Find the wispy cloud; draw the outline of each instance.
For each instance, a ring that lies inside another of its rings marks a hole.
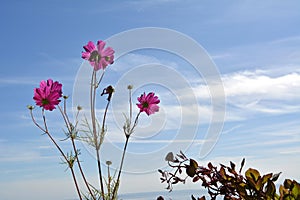
[[[300,73],[290,73],[274,76],[271,71],[256,70],[254,71],[240,71],[223,75],[222,76],[226,98],[227,106],[232,106],[239,109],[242,112],[257,112],[273,114],[279,114],[299,112],[300,107],[296,102],[300,99],[300,95],[296,92],[300,86]],[[206,85],[200,84],[194,89],[199,98],[204,99],[210,99],[210,94]]]
[[[280,74],[274,69],[257,68],[253,70],[241,70],[221,75],[224,86],[227,108],[225,122],[237,122],[241,123],[246,122],[251,119],[260,114],[265,114],[269,116],[279,116],[283,114],[299,114],[300,108],[297,104],[300,96],[296,91],[300,86],[300,74],[289,69],[286,73],[283,69]],[[157,94],[159,94],[161,99],[161,108],[160,112],[148,118],[142,118],[136,132],[136,138],[135,143],[142,142],[147,143],[145,139],[160,143],[166,139],[173,140],[172,136],[164,133],[170,131],[176,132],[182,127],[188,127],[195,126],[195,124],[206,125],[210,124],[212,115],[211,94],[205,82],[201,79],[186,77],[187,74],[180,74],[192,83],[185,86],[176,86],[176,82],[171,80],[172,77],[165,76],[165,79],[170,79],[171,85],[164,87],[168,89],[158,89]],[[123,97],[128,95],[123,83],[122,84],[124,92],[119,90],[114,95],[111,112],[114,114],[108,116],[107,121],[109,127],[107,136],[110,142],[122,142],[123,138],[119,135],[124,133],[122,129],[124,122],[124,118],[123,114],[127,112],[128,108],[128,99]],[[161,63],[161,61],[154,56],[149,56],[141,55],[137,54],[130,54],[128,58],[123,60],[123,70],[129,69],[134,66],[149,62],[154,62]],[[144,70],[131,77],[137,82],[145,82]],[[173,63],[166,60],[164,63],[169,63],[170,67],[175,71],[179,70]],[[99,109],[96,114],[101,117],[104,111],[103,109]],[[78,88],[84,92],[78,92],[81,98],[86,89]],[[136,91],[143,91],[143,85]],[[156,84],[155,80],[152,84]]]

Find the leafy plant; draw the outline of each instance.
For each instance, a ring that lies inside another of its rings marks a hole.
[[[201,166],[194,160],[185,156],[183,152],[179,152],[175,157],[171,151],[166,157],[168,164],[172,169],[172,171],[168,171],[158,170],[161,175],[161,182],[167,184],[167,189],[172,192],[173,188],[173,185],[180,183],[185,184],[186,180],[190,179],[195,183],[201,182],[201,186],[207,189],[207,192],[211,199],[215,200],[219,195],[225,199],[242,200],[300,200],[300,184],[294,180],[286,179],[283,184],[279,188],[279,193],[276,193],[276,187],[275,183],[278,179],[281,173],[275,173],[261,174],[257,169],[251,168],[247,169],[244,174],[242,173],[245,163],[245,159],[242,160],[239,168],[237,169],[236,163],[231,162],[227,165],[221,164],[219,167],[215,166],[210,162],[205,166]],[[206,200],[205,196],[196,199],[192,194],[191,198],[194,200]]]

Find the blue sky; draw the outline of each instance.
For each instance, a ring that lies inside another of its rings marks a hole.
[[[247,167],[255,167],[264,172],[283,172],[278,183],[286,178],[299,179],[300,157],[300,28],[300,4],[297,0],[277,1],[204,1],[190,0],[186,1],[172,0],[131,0],[103,2],[99,1],[82,2],[78,1],[2,1],[0,9],[1,36],[0,89],[2,95],[0,121],[1,130],[0,139],[0,196],[5,199],[74,199],[76,195],[70,175],[60,163],[60,159],[57,152],[51,145],[47,137],[41,134],[31,121],[25,105],[32,104],[33,88],[38,86],[40,80],[51,78],[64,83],[64,93],[72,96],[79,69],[83,68],[81,56],[82,46],[91,40],[107,39],[114,35],[131,29],[147,27],[157,27],[171,29],[190,37],[205,49],[217,67],[224,86],[226,109],[224,127],[213,150],[204,158],[199,159],[199,152],[204,142],[204,135],[211,124],[212,109],[211,96],[203,77],[195,72],[193,66],[177,56],[163,51],[146,49],[134,51],[116,61],[107,71],[103,83],[118,85],[124,80],[132,80],[130,75],[134,75],[134,81],[139,83],[149,77],[138,70],[150,64],[155,64],[168,70],[164,78],[170,80],[176,75],[189,85],[176,86],[177,80],[165,85],[160,84],[156,79],[137,88],[133,94],[136,98],[141,92],[155,90],[161,100],[161,112],[150,118],[142,116],[139,129],[129,145],[129,153],[124,167],[128,173],[123,174],[121,193],[164,191],[165,185],[160,184],[156,167],[164,167],[164,155],[177,148],[168,148],[168,143],[185,143],[188,155],[203,162],[226,163],[230,161],[240,162],[245,156]],[[121,146],[124,139],[120,128],[125,105],[121,96],[117,97],[111,108],[112,114],[108,121],[109,129],[108,136],[103,148],[103,160],[110,159],[117,165]],[[96,167],[92,153],[86,150],[86,146],[79,144],[83,151],[83,164],[91,181],[96,183]],[[54,135],[59,139],[63,138],[62,126],[56,113],[48,113]],[[175,141],[180,127],[195,134],[194,140],[182,141]],[[184,186],[179,186],[174,189],[198,189],[197,185],[188,184]],[[197,104],[188,104],[195,96]],[[103,110],[99,100],[99,114]],[[195,116],[200,124],[194,124]],[[63,147],[67,148],[68,144],[62,143]],[[158,151],[161,156],[155,156]]]

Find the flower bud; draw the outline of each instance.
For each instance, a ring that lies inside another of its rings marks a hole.
[[[27,105],[27,107],[29,110],[33,110],[35,107],[31,105]]]
[[[77,108],[78,111],[82,110],[82,107],[78,105]]]
[[[106,161],[106,163],[108,166],[112,164],[112,162],[110,161]]]

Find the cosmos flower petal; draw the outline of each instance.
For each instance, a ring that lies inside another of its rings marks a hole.
[[[114,53],[115,51],[110,47],[105,48],[106,43],[103,41],[99,40],[97,43],[97,47],[95,46],[93,42],[89,41],[88,44],[83,47],[85,51],[86,52],[82,52],[82,58],[89,61],[91,66],[93,67],[95,71],[99,70],[100,69],[105,69],[108,65],[113,63],[114,61]]]
[[[97,42],[97,49],[100,55],[101,54],[102,55],[104,48],[106,43],[104,41],[100,40]]]
[[[140,110],[140,112],[144,112],[148,115],[154,114],[154,113],[159,111],[159,106],[156,104],[160,103],[160,101],[156,95],[152,92],[146,95],[145,91],[141,96],[136,99],[140,102],[137,105],[137,106]]]
[[[35,100],[36,104],[37,105],[45,109],[45,110],[49,110],[51,111],[56,108],[54,107],[60,103],[60,102],[59,98],[62,97],[62,84],[56,81],[54,83],[52,79],[48,79],[47,81],[41,81],[40,84],[40,88],[35,88],[34,91],[34,95],[33,99]]]
[[[85,59],[89,59],[90,55],[90,53],[88,52],[82,52],[82,58]]]
[[[96,50],[96,48],[93,42],[91,41],[89,41],[88,44],[83,47],[85,50],[85,51],[90,53],[95,50]]]

